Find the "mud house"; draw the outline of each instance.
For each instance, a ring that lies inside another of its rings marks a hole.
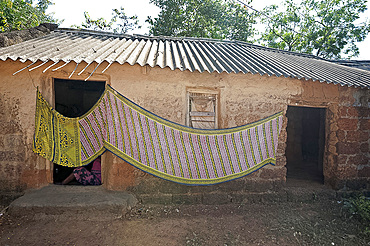
[[[370,71],[325,60],[315,56],[278,50],[241,42],[188,38],[152,37],[137,35],[120,35],[82,30],[60,29],[50,26],[45,26],[39,37],[30,36],[26,42],[13,33],[1,37],[4,47],[0,49],[0,129],[0,190],[4,192],[18,191],[49,185],[62,178],[63,169],[32,152],[37,87],[48,102],[59,112],[70,117],[76,117],[88,111],[98,99],[107,84],[137,104],[161,117],[177,123],[199,128],[228,128],[242,125],[262,119],[279,111],[283,111],[283,123],[276,155],[276,166],[268,165],[242,178],[214,186],[200,187],[185,186],[160,179],[135,168],[109,152],[103,155],[102,162],[103,186],[111,190],[127,190],[145,197],[166,193],[170,200],[180,199],[185,194],[193,194],[193,199],[201,199],[202,194],[270,190],[278,189],[291,179],[303,179],[325,184],[336,189],[368,189],[370,181],[369,135],[370,127]]]

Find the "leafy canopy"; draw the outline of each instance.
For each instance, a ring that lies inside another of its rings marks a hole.
[[[15,30],[21,30],[37,26],[44,22],[55,23],[58,21],[54,19],[52,15],[44,14],[49,5],[54,4],[49,0],[39,0],[34,6],[32,0],[0,0],[0,32],[9,32]]]
[[[261,16],[262,22],[267,23],[268,27],[262,34],[260,42],[270,47],[299,52],[314,54],[321,57],[331,59],[340,59],[344,53],[348,58],[359,55],[359,50],[355,43],[364,40],[370,31],[370,23],[367,19],[364,23],[357,23],[360,16],[367,8],[366,4],[368,0],[303,0],[298,4],[293,0],[285,0],[282,11],[276,4],[265,8]]]
[[[158,35],[182,37],[199,37],[219,39],[239,40],[246,41],[253,41],[255,30],[252,25],[256,23],[256,14],[253,12],[248,12],[247,9],[231,0],[151,0],[149,1],[161,9],[158,18],[149,17],[146,21],[150,24],[149,31],[150,35]]]
[[[123,6],[119,9],[113,9],[112,16],[110,22],[103,18],[92,19],[86,10],[84,13],[85,21],[79,26],[73,26],[79,28],[83,28],[92,30],[109,31],[116,33],[126,33],[137,28],[142,28],[138,24],[138,18],[136,15],[129,17],[125,14]]]

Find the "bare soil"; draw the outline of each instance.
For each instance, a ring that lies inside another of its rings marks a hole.
[[[291,203],[249,204],[239,205],[235,204],[219,205],[179,205],[167,206],[161,205],[149,206],[139,205],[121,216],[113,218],[102,214],[91,214],[87,217],[76,214],[48,215],[31,215],[20,217],[15,217],[5,213],[0,218],[0,245],[143,245],[250,245],[370,245],[370,238],[362,233],[365,226],[344,211],[342,203],[332,200],[325,200],[306,203]]]

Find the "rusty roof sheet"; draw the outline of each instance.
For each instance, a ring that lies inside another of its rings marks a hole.
[[[281,76],[336,84],[366,88],[370,88],[370,71],[360,69],[342,65],[311,55],[274,49],[238,41],[224,41],[208,39],[193,38],[155,37],[140,35],[131,35],[71,29],[56,29],[48,35],[30,40],[4,48],[0,48],[0,60],[4,61],[8,59],[17,60],[23,62],[30,61],[34,63],[43,62],[32,69],[40,67],[50,61],[54,62],[52,66],[67,64],[72,61],[78,64],[85,61],[88,65],[81,72],[88,66],[95,62],[99,65],[105,61],[109,63],[103,70],[103,73],[114,62],[121,64],[127,63],[131,65],[138,64],[142,66],[148,65],[152,67],[158,66],[162,68],[168,67],[173,70],[178,69],[182,71],[186,70],[204,72],[248,73],[280,77]]]

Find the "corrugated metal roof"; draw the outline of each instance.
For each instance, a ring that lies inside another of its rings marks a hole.
[[[12,59],[23,62],[30,61],[34,62],[43,61],[37,67],[41,67],[49,61],[53,61],[53,68],[73,61],[79,64],[84,61],[88,64],[80,73],[85,70],[87,66],[95,62],[100,64],[105,61],[110,65],[102,69],[103,73],[114,62],[121,64],[127,63],[131,65],[138,64],[142,66],[148,65],[152,67],[157,66],[163,68],[168,67],[174,69],[204,72],[248,73],[273,76],[271,75],[296,78],[350,86],[370,88],[370,71],[344,66],[310,55],[273,49],[238,41],[224,41],[208,39],[163,37],[154,37],[139,35],[119,35],[110,33],[70,29],[57,29],[48,35],[0,49],[0,60]]]
[[[370,71],[370,60],[335,60],[332,62],[339,64],[351,67],[355,67],[361,69]]]

